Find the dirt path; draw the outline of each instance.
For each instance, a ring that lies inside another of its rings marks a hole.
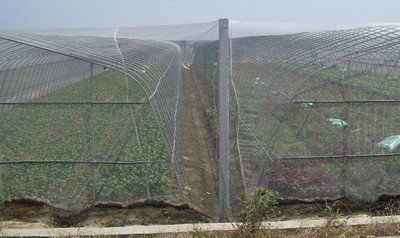
[[[183,111],[183,129],[184,133],[183,144],[184,155],[188,186],[187,187],[188,197],[195,209],[206,213],[215,218],[217,215],[217,191],[218,181],[216,161],[215,157],[216,145],[215,137],[213,105],[212,99],[207,95],[206,90],[202,82],[197,76],[194,70],[188,69],[182,69],[183,79],[183,98],[184,102]]]

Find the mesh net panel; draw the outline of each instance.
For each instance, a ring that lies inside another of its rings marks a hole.
[[[233,178],[242,180],[245,188],[251,193],[257,186],[265,186],[277,191],[283,199],[308,200],[346,198],[361,200],[375,200],[384,194],[394,195],[399,188],[396,183],[398,176],[398,163],[396,137],[399,133],[397,115],[399,111],[398,99],[400,46],[400,28],[396,26],[373,26],[353,29],[290,34],[263,34],[247,37],[232,37],[231,102],[231,116],[237,130],[236,138],[231,140],[233,163],[239,168]],[[386,141],[396,148],[388,149],[380,142],[389,137]],[[240,32],[242,27],[231,24],[233,36],[237,28]]]
[[[29,198],[44,201],[56,206],[71,209],[79,209],[92,204],[115,202],[125,204],[150,199],[161,200],[173,204],[187,203],[186,178],[182,156],[182,135],[181,122],[182,92],[181,63],[189,63],[192,42],[204,38],[216,39],[215,22],[193,25],[134,28],[75,29],[33,31],[29,32],[4,31],[0,32],[0,132],[2,139],[0,144],[2,200]]]

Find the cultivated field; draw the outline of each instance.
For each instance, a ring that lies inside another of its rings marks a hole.
[[[238,64],[233,66],[233,77],[240,105],[239,114],[242,121],[239,132],[240,146],[245,176],[250,187],[254,186],[267,185],[276,190],[286,199],[305,199],[349,197],[364,200],[373,200],[383,194],[395,194],[400,185],[394,177],[400,170],[400,158],[394,155],[396,151],[389,152],[376,145],[387,137],[400,134],[399,124],[400,114],[397,103],[380,100],[394,100],[400,95],[399,88],[400,84],[395,75],[385,74],[377,74],[372,72],[336,67],[327,67],[317,66],[313,68],[285,62],[258,65]],[[261,146],[254,138],[259,139]]]
[[[113,71],[105,71],[105,73],[82,81],[35,100],[35,104],[20,105],[9,110],[4,110],[0,115],[0,134],[4,135],[0,144],[0,156],[4,162],[13,161],[18,163],[2,165],[3,198],[40,198],[54,204],[70,207],[80,207],[96,201],[118,201],[125,202],[162,194],[166,190],[171,168],[164,164],[167,159],[161,134],[158,125],[148,104],[119,104],[128,98],[130,102],[144,102],[144,96],[139,87],[120,73]],[[164,161],[164,163],[127,164],[136,161]],[[116,162],[116,164],[86,164],[92,162]],[[80,103],[80,102],[106,102],[111,104],[100,104]],[[43,163],[20,163],[40,160]],[[135,130],[135,125],[140,142],[139,146]],[[46,164],[50,160],[55,160],[59,162]],[[65,104],[59,102],[73,102]]]

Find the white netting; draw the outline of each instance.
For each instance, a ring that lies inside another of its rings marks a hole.
[[[206,95],[212,99],[211,111],[217,111],[218,99],[218,22],[196,24],[164,26],[91,29],[61,29],[29,31],[0,31],[0,130],[1,192],[3,199],[20,198],[43,199],[55,205],[71,208],[78,208],[98,202],[116,202],[129,203],[143,199],[162,199],[175,204],[187,202],[187,182],[182,147],[182,79],[181,66],[190,67],[206,88]],[[400,134],[398,120],[400,37],[400,28],[396,25],[327,26],[283,24],[265,24],[231,21],[231,95],[230,100],[231,190],[233,201],[242,191],[252,192],[256,186],[266,186],[278,191],[283,199],[310,200],[343,197],[372,200],[384,194],[399,195],[397,140]]]
[[[399,188],[397,172],[399,168],[397,149],[389,149],[378,143],[386,138],[398,135],[398,106],[399,92],[400,28],[395,25],[386,25],[361,28],[278,35],[261,35],[249,37],[232,38],[232,78],[233,94],[231,98],[232,118],[236,122],[237,132],[237,146],[233,153],[239,162],[244,183],[250,192],[257,186],[267,186],[277,191],[283,199],[298,199],[302,200],[331,199],[342,197],[373,200],[384,194],[396,195]],[[233,24],[232,33],[236,30]]]
[[[1,143],[2,179],[2,199],[23,198],[40,199],[62,207],[78,208],[99,202],[120,202],[126,204],[144,199],[161,199],[174,204],[187,203],[185,192],[186,180],[182,157],[182,140],[181,117],[182,98],[181,65],[183,57],[180,45],[186,39],[217,38],[213,32],[216,22],[196,25],[162,27],[52,30],[23,32],[6,31],[0,32],[0,95],[2,124],[0,130],[2,135],[7,135]]]

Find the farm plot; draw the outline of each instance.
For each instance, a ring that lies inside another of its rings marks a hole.
[[[149,104],[132,105],[117,102],[144,102],[144,94],[134,81],[117,72],[106,70],[103,74],[87,79],[38,99],[32,104],[22,105],[0,112],[0,134],[3,135],[0,142],[0,160],[6,164],[1,165],[2,199],[25,198],[41,199],[54,205],[71,208],[79,208],[95,202],[123,202],[127,203],[140,199],[160,196],[166,192],[171,176],[170,166],[165,163],[166,159],[165,147],[158,124]],[[56,102],[109,102],[99,104],[77,103],[56,103]],[[16,163],[7,163],[12,160]]]
[[[385,138],[400,134],[399,127],[400,111],[396,103],[382,101],[378,103],[344,103],[350,100],[389,100],[398,97],[398,87],[392,87],[399,82],[386,79],[389,75],[381,75],[353,70],[345,70],[336,67],[322,68],[312,73],[295,72],[292,65],[275,64],[271,63],[259,66],[243,64],[234,64],[233,79],[237,90],[240,107],[239,113],[242,122],[239,128],[240,146],[245,176],[248,187],[266,185],[278,191],[283,199],[317,199],[345,197],[360,199],[376,199],[378,195],[395,193],[400,184],[394,178],[400,170],[400,161],[394,152],[388,152],[376,145]],[[331,101],[336,102],[324,103],[315,103],[319,101]],[[389,157],[381,155],[393,154]]]

